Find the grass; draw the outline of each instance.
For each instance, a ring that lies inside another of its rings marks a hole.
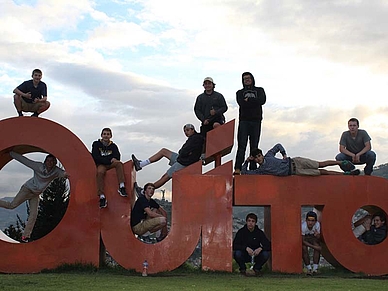
[[[64,266],[52,271],[47,271],[37,274],[0,274],[0,290],[15,291],[33,290],[34,291],[69,290],[73,291],[78,290],[86,291],[91,290],[124,290],[139,291],[162,290],[181,291],[192,290],[221,291],[235,290],[239,291],[268,290],[358,290],[387,290],[387,277],[372,278],[344,271],[328,270],[322,270],[318,276],[310,277],[303,275],[294,275],[265,272],[262,277],[242,277],[237,273],[203,272],[182,267],[176,270],[146,277],[142,277],[137,273],[119,268],[103,268],[98,270],[91,266]]]

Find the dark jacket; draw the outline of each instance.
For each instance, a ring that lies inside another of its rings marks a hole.
[[[254,250],[260,247],[265,251],[270,251],[271,249],[271,244],[267,237],[266,236],[263,231],[260,230],[257,225],[256,225],[254,230],[252,232],[248,230],[247,225],[244,226],[244,227],[239,230],[238,231],[233,241],[233,250],[246,250],[246,246]]]
[[[204,139],[202,135],[196,132],[194,134],[189,137],[188,138],[181,148],[178,153],[179,155],[176,161],[185,166],[191,165],[199,160],[202,153],[203,143],[204,143]]]
[[[115,158],[119,161],[121,156],[119,150],[116,144],[111,141],[110,142],[107,146],[104,146],[100,139],[98,140],[93,142],[92,147],[92,156],[97,166],[98,165],[111,165],[111,158]]]
[[[366,232],[362,234],[361,238],[366,244],[370,245],[374,245],[379,243],[383,241],[386,237],[387,232],[386,225],[380,226],[382,227],[376,228],[373,224],[368,232],[367,230]]]
[[[213,119],[225,121],[224,113],[226,112],[228,108],[225,100],[223,95],[218,92],[214,91],[209,95],[205,92],[199,95],[196,100],[194,107],[195,114],[199,120],[203,123],[206,119],[211,120]],[[215,109],[216,113],[213,117],[210,113],[211,109]]]
[[[263,114],[262,107],[266,102],[266,95],[264,89],[261,87],[255,87],[255,80],[252,74],[248,72],[246,72],[241,76],[250,75],[252,79],[252,86],[244,86],[244,83],[242,79],[243,85],[243,89],[236,91],[236,99],[239,106],[239,121],[250,121],[261,122]],[[247,101],[243,100],[247,98]]]

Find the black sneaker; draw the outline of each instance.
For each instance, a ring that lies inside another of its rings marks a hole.
[[[355,169],[350,171],[350,175],[360,175],[360,170],[359,169]]]
[[[132,155],[132,160],[136,171],[140,171],[142,168],[140,165],[140,160],[137,159],[134,155],[133,153]]]
[[[125,197],[129,196],[127,195],[125,187],[122,187],[118,189],[118,194],[119,192],[120,196]]]
[[[99,204],[100,209],[102,208],[106,208],[107,206],[107,201],[105,197],[101,198],[100,197]]]
[[[140,187],[140,185],[139,187],[136,181],[134,184],[134,186],[135,192],[137,197],[139,198],[140,196],[144,195],[143,190],[144,189]]]
[[[359,175],[360,174],[360,170],[359,169],[355,169],[351,171],[348,171],[344,172],[344,175]]]

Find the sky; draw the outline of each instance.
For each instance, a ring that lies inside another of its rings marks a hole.
[[[357,117],[360,121],[360,128],[367,130],[372,139],[372,148],[377,154],[376,165],[388,163],[388,107],[384,101],[388,91],[388,5],[388,1],[350,0],[315,1],[297,0],[216,0],[212,1],[156,0],[73,1],[51,0],[0,0],[0,115],[2,119],[17,116],[13,103],[13,89],[30,78],[33,69],[40,68],[43,72],[43,80],[47,85],[51,108],[40,116],[65,126],[78,136],[89,151],[93,141],[99,139],[102,127],[111,127],[114,141],[119,146],[124,162],[130,160],[133,152],[139,159],[145,159],[164,147],[177,152],[186,139],[182,130],[183,124],[192,123],[198,128],[200,124],[193,111],[196,97],[203,92],[202,82],[207,75],[214,79],[216,90],[224,95],[228,105],[225,119],[238,121],[238,106],[235,100],[236,91],[242,88],[241,74],[247,70],[255,76],[256,86],[263,87],[267,95],[259,147],[265,152],[278,142],[283,144],[289,156],[301,156],[319,160],[333,159],[338,151],[338,143],[342,132],[346,130],[348,118]],[[0,197],[15,195],[24,181],[31,177],[31,172],[13,160],[0,171]],[[167,161],[160,161],[138,172],[137,179],[140,185],[157,180],[168,168]],[[223,162],[234,160],[237,142],[231,153],[223,158]],[[170,182],[163,187],[170,193]],[[204,172],[211,169],[211,165],[203,168]]]

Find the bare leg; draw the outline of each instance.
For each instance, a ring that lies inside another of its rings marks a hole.
[[[164,185],[167,182],[171,179],[167,174],[166,172],[159,180],[154,183],[155,187],[155,189],[157,189]]]
[[[159,209],[153,209],[153,211],[163,216],[164,217],[160,217],[160,223],[156,226],[149,230],[152,233],[157,232],[155,231],[161,230],[161,237],[165,237],[167,234],[167,216],[166,218],[167,213],[164,211],[160,211],[160,207]]]
[[[310,265],[310,260],[308,252],[308,247],[306,245],[302,245],[302,257],[303,261],[306,266]]]
[[[164,157],[168,159],[170,159],[172,154],[173,153],[169,150],[165,148],[162,148],[162,149],[152,156],[149,159],[150,162],[153,163],[157,161],[158,161]],[[156,188],[158,188],[157,186]]]
[[[14,103],[15,107],[18,112],[21,111],[22,111],[21,96],[17,94],[15,94],[14,97]]]
[[[46,102],[42,102],[42,104],[39,109],[37,113],[40,114],[45,111],[50,107],[50,102],[48,101],[44,101]]]
[[[159,230],[164,228],[165,226],[166,228],[167,223],[165,218],[164,217],[160,217],[160,223],[156,226],[154,228],[147,230],[152,233],[153,233]]]
[[[344,173],[342,172],[333,171],[321,169],[319,169],[321,175],[344,175]]]
[[[158,208],[160,209],[156,209],[156,212],[164,216],[162,217],[165,217],[166,221],[165,225],[161,228],[161,231],[160,238],[162,238],[166,237],[168,233],[167,224],[167,212],[162,208]]]
[[[315,264],[319,264],[320,254],[320,252],[319,251],[314,249],[313,256],[313,263]]]
[[[33,198],[29,199],[29,205],[30,211],[27,222],[24,229],[23,234],[24,237],[30,238],[30,237],[36,221],[38,213],[39,199],[39,195],[35,195]]]
[[[326,161],[319,162],[319,168],[323,168],[329,166],[341,165],[341,161],[330,160],[326,160]]]

